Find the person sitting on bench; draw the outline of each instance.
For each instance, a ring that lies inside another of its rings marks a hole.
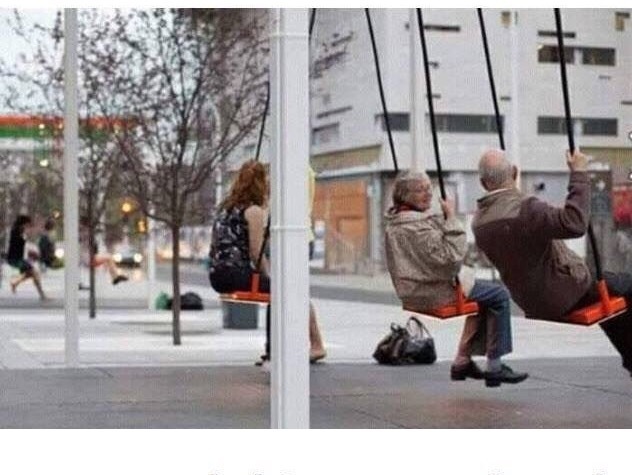
[[[18,215],[11,229],[10,234],[9,246],[7,253],[7,261],[10,266],[19,270],[20,274],[17,278],[10,280],[11,290],[14,294],[19,285],[28,279],[32,279],[42,301],[48,300],[42,288],[40,275],[29,260],[25,258],[25,253],[26,239],[35,231],[31,217],[26,215]]]
[[[477,245],[498,269],[514,300],[527,314],[562,321],[568,313],[599,301],[596,284],[584,260],[569,249],[561,240],[581,237],[587,232],[590,216],[590,183],[587,171],[587,157],[577,150],[572,156],[567,151],[566,158],[570,173],[567,198],[562,208],[554,207],[536,198],[524,195],[516,186],[517,168],[512,165],[501,150],[490,150],[484,153],[479,163],[480,182],[487,192],[478,202],[478,210],[473,223],[473,230]],[[626,313],[603,322],[599,325],[622,357],[623,366],[632,374],[632,275],[628,273],[616,274],[604,271],[604,278],[611,295],[625,297],[628,309]]]
[[[501,362],[501,357],[512,352],[509,293],[501,284],[474,279],[474,269],[462,265],[466,250],[466,240],[465,231],[455,216],[454,204],[451,200],[441,201],[441,207],[445,216],[431,212],[432,186],[430,179],[425,173],[409,173],[396,179],[392,196],[393,205],[386,215],[385,246],[388,269],[397,294],[405,306],[417,309],[421,312],[455,302],[455,275],[459,276],[465,295],[479,304],[479,313],[466,319],[457,354],[451,368],[451,380],[485,379],[487,386],[498,386],[502,383],[519,383],[527,378],[529,374],[516,372]],[[483,372],[472,359],[472,355],[487,355],[487,369]]]

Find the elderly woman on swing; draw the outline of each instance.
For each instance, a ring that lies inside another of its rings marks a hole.
[[[439,200],[443,215],[434,213],[430,210],[433,193],[431,181],[425,173],[409,173],[396,178],[392,195],[393,205],[386,215],[385,240],[387,264],[395,290],[405,306],[420,309],[429,309],[453,303],[455,299],[455,278],[458,274],[466,298],[477,301],[480,310],[478,314],[466,319],[456,357],[451,367],[451,379],[457,381],[468,378],[484,380],[487,387],[496,387],[504,383],[516,384],[526,379],[528,374],[515,372],[501,361],[501,357],[512,352],[509,293],[501,284],[474,279],[474,269],[463,265],[466,249],[466,235],[461,223],[456,219],[453,200]],[[486,371],[481,370],[472,359],[473,355],[487,355]]]

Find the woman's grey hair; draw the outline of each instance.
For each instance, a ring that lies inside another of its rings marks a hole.
[[[421,184],[430,194],[432,190],[431,182],[428,176],[425,172],[407,172],[396,177],[392,195],[393,205],[396,206],[411,204],[411,199],[412,191]]]
[[[513,172],[514,168],[511,162],[507,160],[503,153],[499,151],[488,151],[481,159],[479,163],[479,175],[481,180],[489,191],[507,186],[513,179]]]

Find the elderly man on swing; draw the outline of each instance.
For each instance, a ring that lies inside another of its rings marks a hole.
[[[516,372],[502,362],[501,357],[510,353],[512,349],[509,294],[501,284],[474,279],[474,269],[463,265],[466,249],[466,235],[461,223],[456,219],[454,204],[452,200],[440,201],[443,215],[430,212],[433,193],[431,181],[425,173],[408,173],[396,179],[392,196],[393,204],[386,216],[385,245],[387,264],[396,293],[406,307],[418,309],[429,309],[453,303],[455,299],[455,278],[458,274],[466,298],[477,301],[480,310],[478,314],[467,317],[455,359],[451,367],[451,379],[457,381],[468,378],[484,380],[487,387],[496,387],[504,383],[515,384],[525,380],[529,374]],[[482,370],[471,358],[475,355],[485,355],[487,359],[486,370]]]
[[[562,240],[580,237],[586,233],[590,218],[590,183],[587,170],[587,157],[579,151],[567,152],[566,159],[570,172],[567,196],[563,207],[555,207],[532,196],[525,195],[516,187],[517,169],[501,150],[487,150],[479,161],[480,182],[487,192],[478,202],[478,210],[473,225],[473,231],[478,246],[498,269],[514,300],[527,314],[553,321],[565,321],[568,313],[599,301],[596,283],[584,260],[569,249]],[[621,357],[623,366],[632,376],[632,274],[604,272],[604,279],[611,294],[626,298],[628,311],[600,323],[601,328]]]

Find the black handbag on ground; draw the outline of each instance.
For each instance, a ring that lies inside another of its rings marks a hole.
[[[380,364],[391,365],[430,364],[435,362],[437,358],[434,341],[428,330],[422,322],[415,317],[410,317],[405,327],[399,325],[394,323],[391,324],[391,332],[379,342],[372,357]]]

